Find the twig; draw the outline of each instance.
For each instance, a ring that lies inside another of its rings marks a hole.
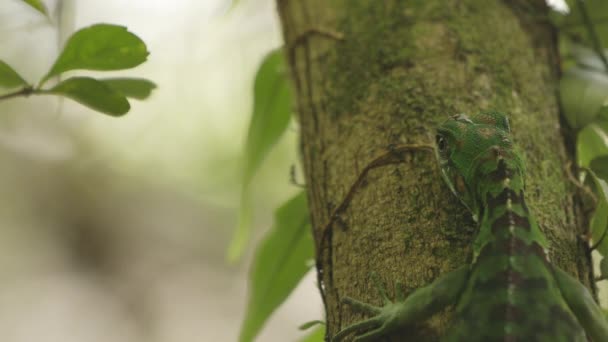
[[[559,28],[566,28],[580,26],[581,24],[577,22],[571,22],[567,23],[564,23],[559,26]],[[593,21],[597,24],[604,24],[608,23],[608,17],[599,17],[601,18],[596,17]]]
[[[301,188],[306,188],[306,184],[304,183],[299,183],[297,179],[297,174],[296,165],[291,165],[290,170],[290,184]]]
[[[35,92],[33,87],[29,86],[25,87],[12,93],[8,93],[3,95],[0,95],[0,101],[16,97],[23,96],[27,97],[28,96]]]
[[[566,174],[568,178],[575,186],[583,191],[590,197],[593,202],[594,206],[597,206],[598,200],[597,196],[593,193],[593,191],[579,181],[574,175],[571,170],[572,166],[572,162],[568,161],[565,168]]]
[[[334,31],[329,29],[321,28],[317,28],[313,27],[305,30],[305,31],[299,34],[293,42],[292,45],[298,45],[311,36],[317,35],[318,36],[339,41],[344,40],[344,36],[342,33]]]
[[[344,41],[344,36],[342,33],[327,29],[323,28],[310,28],[297,35],[295,39],[286,46],[291,54],[295,48],[307,41],[310,37],[315,36],[323,37],[329,39],[339,41]]]
[[[324,243],[331,228],[331,227],[350,203],[356,191],[364,180],[370,170],[383,166],[400,163],[404,161],[403,152],[420,151],[434,152],[434,148],[432,145],[416,144],[411,144],[409,145],[403,145],[395,147],[375,158],[365,167],[351,186],[343,200],[341,202],[332,212],[327,223],[323,226],[317,250],[318,260],[319,260],[324,247]]]
[[[582,19],[586,27],[591,41],[593,46],[593,48],[602,62],[607,72],[608,72],[608,60],[603,52],[601,43],[596,31],[592,23],[588,13],[586,5],[584,0],[578,0],[577,5],[580,11]]]

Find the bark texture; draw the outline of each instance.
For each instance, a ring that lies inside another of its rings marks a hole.
[[[589,285],[592,273],[586,248],[575,237],[585,229],[573,185],[568,182],[565,166],[571,154],[560,125],[556,91],[558,63],[554,33],[545,19],[547,9],[543,0],[502,1],[494,0],[411,0],[277,0],[297,103],[301,133],[301,148],[315,238],[319,245],[322,229],[361,171],[375,157],[400,144],[433,144],[435,127],[450,115],[492,109],[509,112],[515,141],[524,152],[527,163],[527,201],[551,243],[551,257],[554,262]],[[391,292],[396,281],[401,281],[410,290],[426,285],[438,276],[468,262],[475,224],[464,208],[444,185],[433,153],[419,151],[409,153],[403,162],[374,169],[370,172],[332,228],[323,249],[317,252],[320,279],[327,315],[327,332],[331,337],[342,327],[362,318],[339,300],[346,295],[375,304],[382,304],[368,276],[375,270]],[[400,334],[399,340],[436,341],[450,321],[447,311]]]

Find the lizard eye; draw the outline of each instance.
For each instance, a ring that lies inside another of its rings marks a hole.
[[[436,138],[436,142],[439,152],[443,154],[444,153],[447,151],[447,142],[445,138],[441,135],[437,135]]]

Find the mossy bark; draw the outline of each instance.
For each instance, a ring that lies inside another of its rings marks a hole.
[[[555,36],[546,19],[547,9],[543,0],[502,1],[474,0],[447,1],[441,0],[400,1],[396,0],[277,0],[297,102],[297,109],[301,130],[301,148],[315,238],[319,245],[322,229],[361,171],[375,157],[401,144],[433,144],[434,128],[452,114],[494,109],[509,113],[515,141],[523,151],[527,162],[527,202],[552,244],[550,252],[553,261],[589,285],[592,276],[589,254],[576,236],[585,230],[574,188],[568,180],[565,166],[572,156],[571,149],[560,124],[556,92],[558,65]],[[345,295],[379,305],[381,301],[369,278],[371,270],[377,272],[390,289],[400,280],[409,290],[426,285],[438,276],[468,262],[475,225],[470,216],[443,183],[433,153],[415,150],[400,163],[371,170],[332,228],[318,261],[326,311],[328,336],[361,317],[339,301]],[[447,311],[400,334],[399,340],[436,341],[450,321]]]

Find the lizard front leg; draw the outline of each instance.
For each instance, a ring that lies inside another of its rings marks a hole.
[[[599,306],[596,303],[586,287],[585,287],[574,278],[558,267],[554,267],[554,274],[563,297],[566,302],[582,326],[589,337],[595,342],[608,342],[608,322]]]
[[[365,341],[374,341],[400,328],[425,319],[448,305],[456,303],[466,284],[468,278],[470,266],[463,266],[443,276],[426,286],[418,289],[405,299],[398,288],[396,301],[392,302],[388,297],[385,290],[380,284],[375,284],[384,302],[384,307],[376,307],[348,297],[342,299],[343,303],[350,305],[354,310],[374,315],[374,316],[346,327],[335,335],[332,341],[336,342],[341,341],[352,332],[365,330],[369,331],[355,336],[354,341],[360,342]]]

